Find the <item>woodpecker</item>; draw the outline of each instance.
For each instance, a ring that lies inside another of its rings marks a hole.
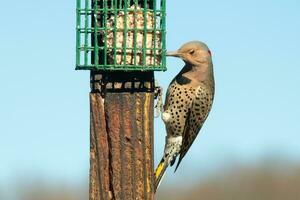
[[[171,52],[167,52],[166,56],[171,56],[181,58],[185,64],[182,69],[171,82],[168,88],[162,118],[165,124],[167,134],[165,143],[164,154],[155,172],[155,190],[156,190],[168,166],[173,166],[178,155],[179,157],[175,170],[176,171],[182,160],[185,155],[194,141],[205,121],[211,109],[214,97],[214,81],[212,57],[210,50],[205,43],[198,41],[192,41],[185,44],[176,51]]]

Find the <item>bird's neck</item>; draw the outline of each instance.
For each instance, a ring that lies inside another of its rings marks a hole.
[[[197,65],[194,65],[186,64],[179,74],[180,75],[189,79],[196,82],[205,82],[209,84],[212,84],[209,82],[213,82],[213,70],[212,63],[202,63],[196,66]]]

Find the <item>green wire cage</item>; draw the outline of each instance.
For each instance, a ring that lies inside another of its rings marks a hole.
[[[166,60],[165,56],[166,52],[166,7],[165,0],[77,0],[77,29],[76,58],[76,69],[81,70],[111,70],[134,71],[166,71]]]

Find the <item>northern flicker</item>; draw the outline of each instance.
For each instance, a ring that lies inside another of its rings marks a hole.
[[[168,88],[162,118],[165,124],[167,133],[164,154],[155,172],[155,188],[157,188],[166,170],[169,165],[173,166],[177,157],[179,157],[175,171],[176,171],[183,158],[186,154],[195,139],[207,117],[211,109],[214,96],[214,84],[213,67],[211,53],[207,45],[199,41],[193,41],[185,44],[176,51],[167,53],[167,56],[180,57],[185,63],[185,65],[172,81]]]

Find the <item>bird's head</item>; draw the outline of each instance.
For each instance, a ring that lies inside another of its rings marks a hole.
[[[182,46],[176,51],[167,52],[166,56],[170,56],[177,57],[181,58],[185,63],[196,66],[206,63],[210,63],[212,62],[211,53],[209,49],[205,43],[198,41],[192,41],[187,43]]]

